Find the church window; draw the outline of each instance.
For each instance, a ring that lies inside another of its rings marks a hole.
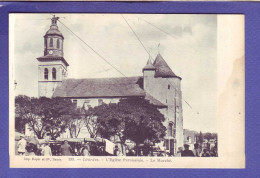
[[[58,38],[57,41],[57,48],[60,48],[60,43]]]
[[[170,85],[168,85],[168,89],[170,90]]]
[[[50,38],[50,47],[53,47],[53,40],[54,39]]]
[[[56,80],[56,69],[54,67],[52,70],[52,79],[55,80]]]
[[[46,67],[44,70],[44,79],[47,80],[48,80],[48,69]]]

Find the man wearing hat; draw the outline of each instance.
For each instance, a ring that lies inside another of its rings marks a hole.
[[[188,144],[184,144],[184,147],[185,149],[181,154],[182,157],[194,157],[194,155],[192,151],[190,150],[189,149],[189,145]]]
[[[25,139],[24,140],[24,135],[21,135],[20,138],[21,138],[17,144],[18,151],[17,149],[18,153],[18,155],[24,155],[26,151],[26,145],[27,143]]]

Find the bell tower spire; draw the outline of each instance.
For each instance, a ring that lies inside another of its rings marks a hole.
[[[58,19],[59,21],[59,17],[57,17],[54,15],[51,20],[51,24],[50,28],[46,33],[44,37],[44,56],[48,55],[53,56],[63,56],[63,46],[64,38],[62,34],[59,30],[57,24]]]
[[[51,24],[50,28],[46,33],[44,36],[44,55],[36,59],[39,61],[38,70],[38,93],[39,97],[52,97],[53,94],[57,86],[61,85],[62,81],[63,82],[67,75],[67,68],[69,65],[63,56],[63,50],[64,38],[62,34],[59,30],[58,28],[57,21],[60,19],[54,15],[51,20]]]

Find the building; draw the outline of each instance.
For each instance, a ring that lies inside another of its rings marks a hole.
[[[186,129],[184,129],[184,144],[188,144],[190,146],[189,149],[192,150],[194,149],[194,144],[197,143],[197,139],[196,134],[197,136],[198,132]]]
[[[80,107],[96,106],[103,103],[118,102],[120,98],[135,97],[141,97],[145,98],[158,107],[158,108],[164,115],[166,119],[164,124],[167,128],[166,145],[167,149],[172,153],[174,153],[178,147],[183,147],[183,126],[182,103],[181,81],[181,77],[175,75],[161,55],[159,53],[153,63],[150,58],[143,69],[143,76],[115,78],[101,78],[97,79],[93,78],[77,79],[66,79],[67,71],[69,65],[63,56],[63,50],[64,38],[62,34],[59,30],[57,24],[58,17],[53,16],[50,28],[46,33],[44,37],[44,56],[37,58],[39,62],[38,71],[39,76],[38,85],[39,97],[60,97],[69,98]],[[86,137],[87,132],[86,130],[81,132],[81,137]]]

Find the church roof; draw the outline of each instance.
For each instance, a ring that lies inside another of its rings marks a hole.
[[[153,97],[142,89],[143,81],[143,77],[124,77],[122,78],[97,78],[75,79],[67,79],[63,82],[61,86],[58,86],[54,92],[53,97],[57,97],[78,98],[109,98],[132,97],[136,96],[139,97],[143,97],[148,100],[153,104],[159,107],[168,107]]]
[[[160,54],[158,54],[153,64],[156,69],[155,73],[155,77],[163,77],[167,78],[176,77],[181,78],[179,77],[173,73],[173,72],[166,62]]]
[[[116,97],[139,96],[145,96],[145,94],[144,90],[140,87],[138,82],[140,82],[141,78],[142,77],[131,77],[127,78],[123,77],[125,78],[97,78],[75,79],[68,79],[63,82],[61,86],[57,87],[53,95],[53,97],[73,97],[86,98],[91,97],[89,98],[102,97]]]
[[[150,58],[149,58],[146,65],[143,69],[143,71],[146,70],[155,70],[155,68],[152,63]]]
[[[57,56],[53,55],[45,55],[47,56],[43,56],[36,59],[39,61],[46,61],[47,62],[48,61],[59,60],[63,61],[66,66],[70,66],[69,65],[65,59],[63,57],[59,56],[55,55]]]

